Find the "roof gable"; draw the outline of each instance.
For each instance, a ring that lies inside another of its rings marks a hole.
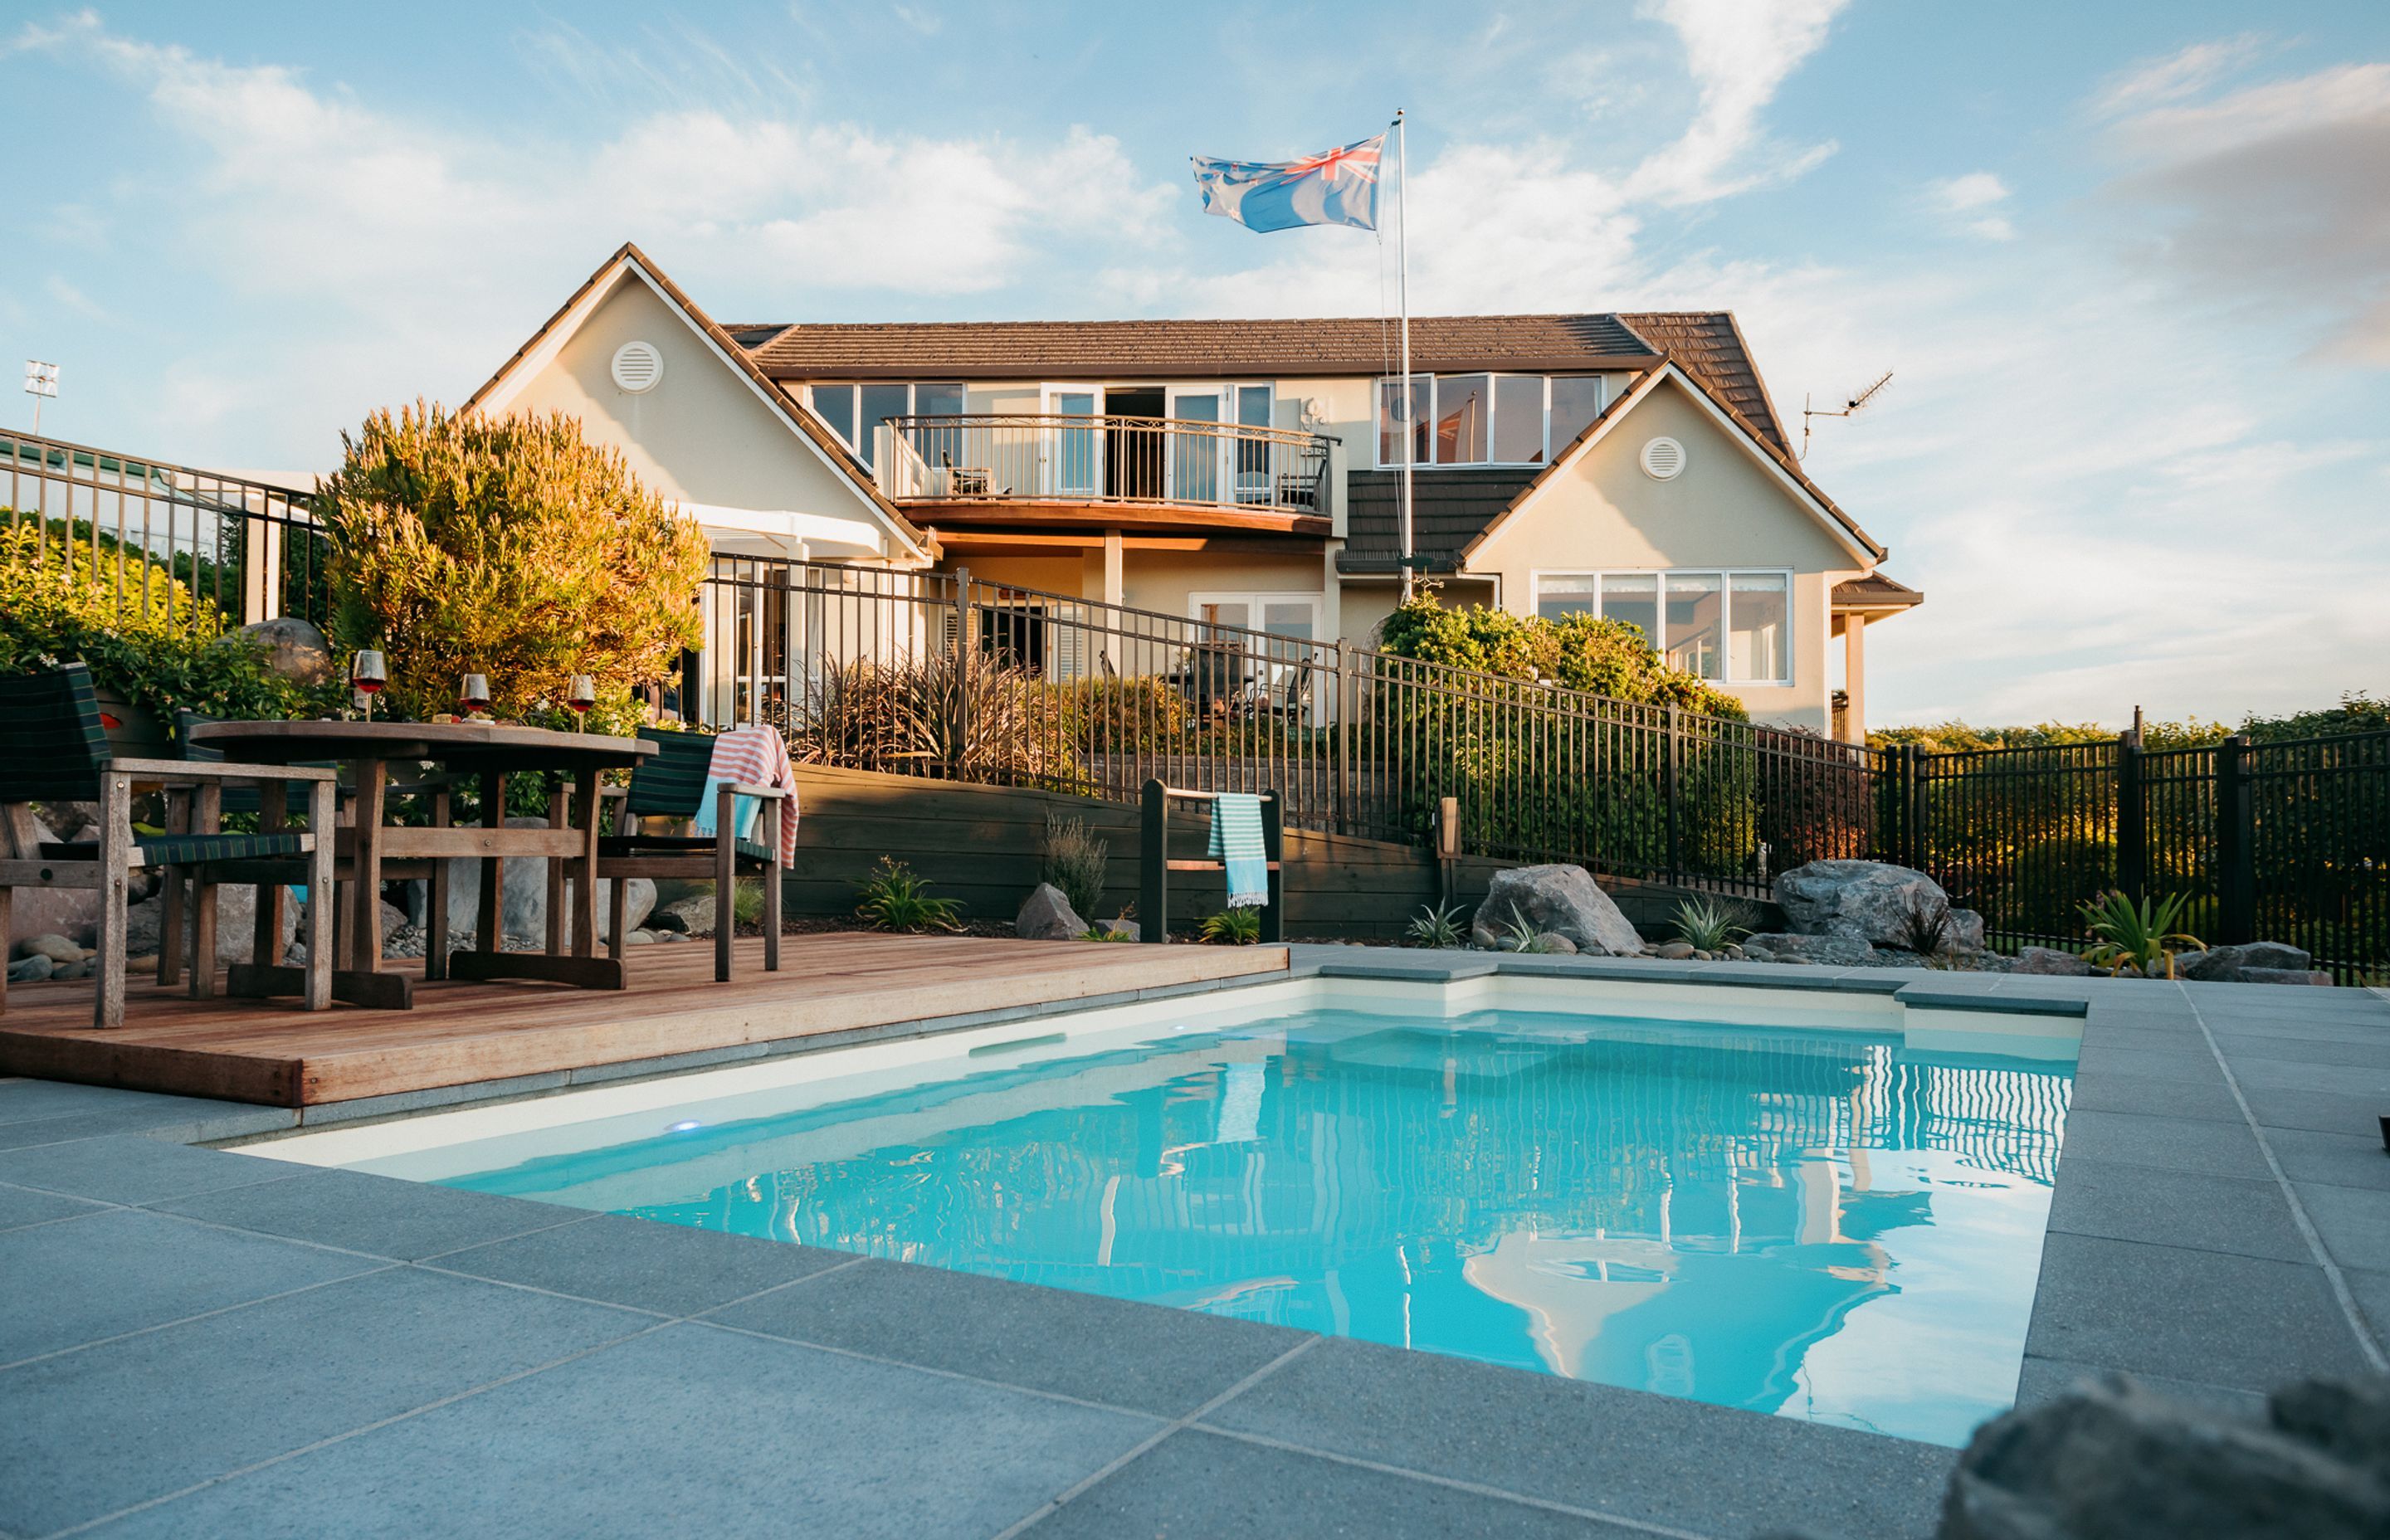
[[[463,404],[462,411],[503,411],[542,367],[553,361],[578,329],[625,283],[641,283],[701,340],[709,353],[735,374],[777,419],[854,494],[905,556],[924,562],[932,558],[932,540],[901,515],[840,441],[756,366],[747,352],[631,243],[625,243]]]

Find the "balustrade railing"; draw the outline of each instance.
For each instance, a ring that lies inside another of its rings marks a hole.
[[[1063,504],[1156,503],[1320,516],[1329,514],[1329,467],[1335,441],[1323,435],[1212,421],[1095,415],[1008,414],[888,417],[875,430],[874,462],[881,492],[898,502],[1039,502]]]

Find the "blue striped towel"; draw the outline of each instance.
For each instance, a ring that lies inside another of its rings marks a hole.
[[[1267,861],[1263,833],[1260,797],[1249,794],[1222,794],[1214,801],[1208,856],[1225,862],[1229,908],[1264,906],[1268,903]]]

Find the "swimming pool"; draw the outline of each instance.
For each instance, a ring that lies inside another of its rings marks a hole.
[[[1953,1445],[2012,1402],[2071,1084],[2074,1023],[2040,1017],[1907,1010],[1885,997],[1825,995],[1786,1006],[1757,991],[1610,989],[1510,977],[1443,984],[1312,981],[1061,1018],[305,1136],[263,1153],[1249,1318]]]

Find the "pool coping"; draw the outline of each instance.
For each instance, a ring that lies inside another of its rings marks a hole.
[[[1122,1302],[711,1234],[577,1213],[347,1172],[260,1173],[255,1158],[190,1149],[154,1177],[158,1145],[219,1145],[313,1126],[769,1057],[688,1054],[587,1072],[300,1111],[33,1081],[0,1083],[0,1197],[38,1217],[0,1220],[0,1244],[68,1277],[112,1226],[236,1238],[282,1264],[326,1252],[442,1290],[526,1290],[542,1310],[605,1304],[646,1313],[636,1337],[482,1383],[105,1510],[221,1528],[225,1506],[300,1480],[357,1503],[358,1461],[375,1488],[438,1475],[393,1430],[444,1425],[556,1374],[590,1374],[629,1354],[690,1354],[729,1331],[826,1375],[830,1359],[868,1365],[893,1387],[939,1383],[996,1397],[1024,1427],[1097,1418],[1127,1446],[1087,1450],[1008,1521],[957,1522],[952,1533],[1136,1532],[1149,1512],[1226,1525],[1264,1490],[1291,1516],[1330,1494],[1343,1511],[1430,1512],[1440,1528],[1545,1526],[1552,1533],[1738,1536],[1770,1527],[1870,1535],[1929,1532],[1954,1452],[1853,1431]],[[1609,958],[1522,957],[1334,946],[1296,946],[1290,973],[913,1022],[803,1042],[797,1052],[1320,976],[1439,980],[1503,974],[1884,995],[1937,1009],[2010,1010],[2079,1018],[2084,1037],[2020,1383],[2020,1405],[2047,1399],[2085,1373],[2119,1369],[2237,1415],[2255,1411],[2263,1390],[2291,1378],[2381,1367],[2390,1301],[2390,1181],[2366,1110],[2390,1096],[2353,1087],[2390,1073],[2390,1002],[2369,991]],[[105,1366],[147,1345],[195,1342],[246,1313],[296,1309],[262,1274],[254,1296],[180,1314],[173,1257],[158,1254],[162,1318],[60,1345],[0,1370],[0,1409],[12,1383],[102,1395]],[[1191,1320],[1206,1323],[1190,1358],[1248,1369],[1224,1385],[1194,1376],[1172,1401],[1131,1405],[1051,1379],[1087,1342],[1164,1342]],[[629,1301],[634,1252],[672,1277],[820,1258],[805,1274],[699,1311]],[[590,1252],[568,1283],[473,1259],[567,1246],[576,1231]],[[904,1290],[936,1303],[940,1330],[858,1326],[873,1296]],[[21,1461],[0,1461],[0,1531],[47,1534],[8,1515],[40,1510]],[[734,1326],[715,1317],[761,1297],[805,1324]],[[32,1310],[71,1336],[77,1303],[64,1288]],[[971,1354],[998,1335],[1030,1346],[993,1366]],[[535,1425],[489,1435],[537,1454]],[[623,1406],[624,1437],[645,1436],[637,1405]]]

